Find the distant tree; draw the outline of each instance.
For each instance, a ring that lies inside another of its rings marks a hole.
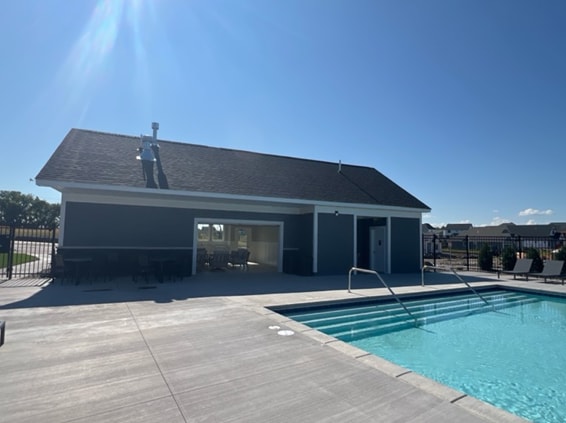
[[[488,244],[484,243],[480,249],[478,255],[478,264],[481,270],[487,271],[491,271],[493,268],[493,253]]]
[[[502,267],[504,271],[512,270],[514,267],[517,260],[516,254],[516,250],[512,247],[511,246],[507,246],[502,250],[501,257]]]
[[[33,227],[42,228],[50,228],[58,226],[60,213],[60,204],[52,204],[33,196],[29,194],[23,194],[17,191],[0,191],[0,223],[6,225]]]
[[[530,247],[525,250],[526,258],[534,260],[533,261],[531,269],[534,272],[540,272],[543,270],[544,264],[538,249],[531,247]]]

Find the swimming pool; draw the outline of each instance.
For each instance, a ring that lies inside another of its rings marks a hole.
[[[282,314],[422,375],[534,422],[566,422],[566,313],[566,298],[512,290],[492,289],[479,291],[489,304],[469,292],[431,298],[415,297],[402,300],[420,325],[416,328],[413,320],[396,302],[380,301],[278,311]]]

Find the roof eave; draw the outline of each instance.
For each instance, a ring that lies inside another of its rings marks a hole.
[[[152,188],[85,183],[42,179],[36,179],[37,186],[50,187],[62,193],[67,192],[90,191],[105,192],[113,194],[122,193],[127,193],[131,195],[152,196],[156,198],[165,196],[209,200],[220,200],[271,203],[284,205],[311,206],[324,206],[341,207],[365,209],[375,209],[404,212],[408,211],[420,213],[428,213],[432,210],[428,208],[416,208],[376,204],[354,203],[311,200],[288,198],[255,196],[220,193],[200,192],[196,191],[151,189]]]

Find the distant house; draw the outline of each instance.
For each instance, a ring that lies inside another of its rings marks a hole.
[[[513,223],[504,223],[496,226],[474,227],[460,234],[463,236],[476,237],[505,239],[502,244],[501,241],[494,241],[490,242],[493,248],[499,250],[508,245],[512,245],[523,250],[530,247],[537,248],[550,249],[557,248],[563,244],[565,240],[566,230],[566,223],[556,223],[529,225],[517,225]]]
[[[485,236],[532,237],[548,237],[565,232],[566,232],[566,224],[562,223],[537,224],[527,225],[517,225],[513,223],[504,223],[496,226],[490,226],[472,227],[460,234],[461,235],[476,236]]]
[[[422,256],[421,237],[422,214],[431,211],[425,204],[373,168],[159,140],[154,127],[154,137],[137,137],[72,128],[36,177],[37,185],[51,187],[61,192],[61,225],[58,248],[65,254],[92,254],[129,260],[140,254],[173,254],[186,260],[188,272],[194,275],[198,270],[199,251],[248,249],[250,260],[278,272],[327,275],[346,274],[352,266],[370,267],[385,273],[414,272],[419,270]]]
[[[444,236],[456,236],[463,232],[468,230],[472,228],[473,226],[472,224],[466,223],[463,223],[459,224],[447,224],[442,230],[443,237]]]

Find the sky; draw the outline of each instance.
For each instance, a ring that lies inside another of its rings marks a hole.
[[[0,190],[16,190],[53,202],[62,201],[58,191],[34,185],[36,175],[72,127],[137,136],[152,133],[151,122],[160,122],[159,139],[374,167],[431,208],[422,221],[439,227],[449,223],[470,223],[477,226],[505,223],[538,224],[566,221],[566,196],[564,190],[566,143],[566,0],[15,0],[3,0],[0,18],[1,143]]]

